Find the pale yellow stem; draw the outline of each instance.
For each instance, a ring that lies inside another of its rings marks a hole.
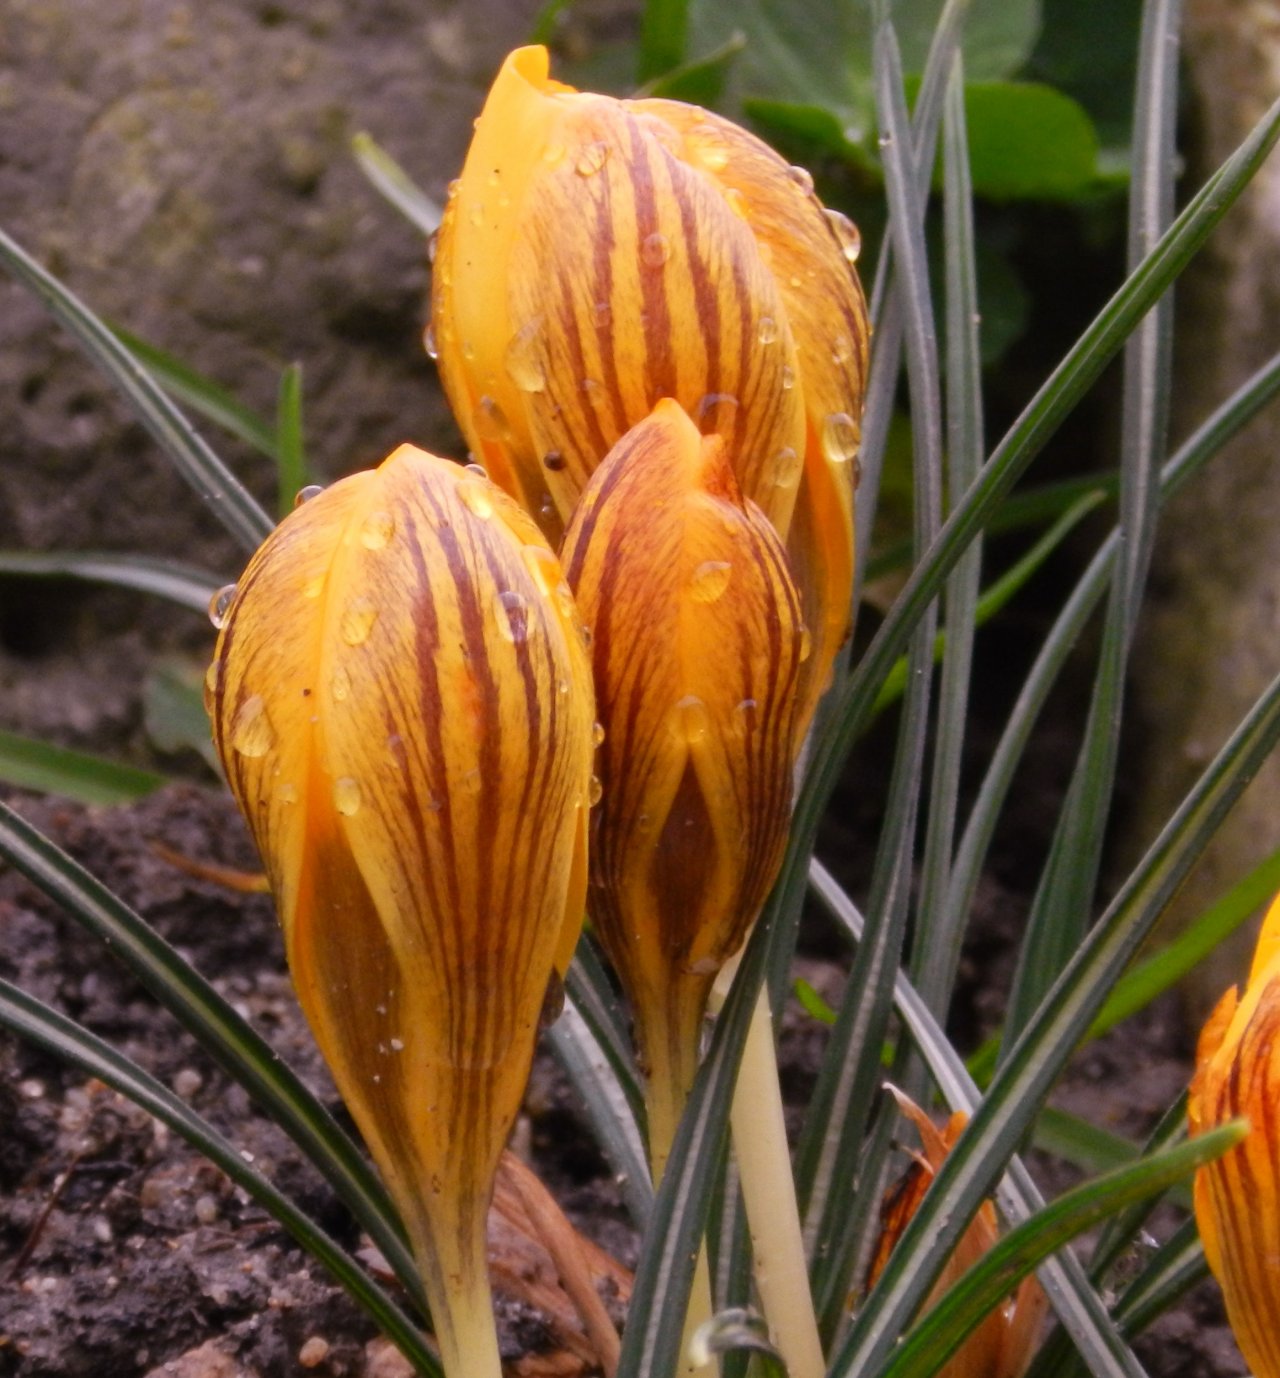
[[[503,1378],[488,1271],[486,1231],[487,1205],[467,1212],[469,1219],[461,1220],[451,1211],[438,1210],[410,1227],[431,1313],[432,1324],[446,1378]]]
[[[659,1186],[698,1065],[698,1048],[705,992],[695,999],[680,999],[681,992],[672,991],[664,1008],[652,1008],[639,1014],[640,1038],[646,1073],[646,1106],[648,1122],[650,1163],[655,1185]],[[688,1358],[690,1342],[696,1331],[713,1316],[709,1262],[705,1242],[700,1247],[681,1341],[679,1378],[716,1378],[720,1368],[716,1358],[697,1366]]]

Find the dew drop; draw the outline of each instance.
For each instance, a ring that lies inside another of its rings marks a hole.
[[[265,755],[275,743],[275,733],[269,718],[264,700],[260,695],[253,695],[244,700],[234,715],[231,728],[231,744],[238,753],[249,759],[258,759]]]
[[[606,735],[605,729],[601,723],[597,721],[593,724],[592,735],[593,744],[597,747],[603,744]]]
[[[462,343],[462,351],[464,359],[470,362],[475,360],[475,347],[473,342],[466,338]]]
[[[736,396],[726,393],[710,393],[704,395],[697,404],[695,418],[701,433],[706,434],[715,431],[730,431],[734,425],[739,402]]]
[[[210,621],[215,628],[220,630],[225,626],[229,616],[231,606],[237,593],[237,585],[229,584],[220,588],[212,595],[208,607],[208,613]]]
[[[600,801],[603,795],[603,786],[598,776],[593,774],[590,779],[588,790],[588,803],[590,807],[596,806]]]
[[[736,188],[727,188],[724,192],[724,198],[731,211],[741,219],[746,220],[749,215],[749,208],[747,200],[743,193]]]
[[[757,721],[758,701],[752,697],[748,697],[741,700],[736,706],[735,711],[734,730],[739,736],[744,735],[755,727]]]
[[[849,218],[839,211],[828,209],[825,213],[846,260],[851,264],[857,262],[861,251],[861,236],[856,226]]]
[[[541,321],[534,320],[522,327],[509,341],[504,357],[506,371],[517,388],[526,393],[540,393],[546,389],[546,375],[540,352]]]
[[[542,460],[544,467],[550,472],[559,472],[565,469],[566,461],[561,451],[552,449],[545,453]]]
[[[556,513],[555,504],[549,492],[543,492],[538,503],[538,511],[539,517],[543,523],[550,522]]]
[[[763,346],[767,346],[776,342],[779,333],[777,322],[772,316],[764,315],[759,319],[757,335],[759,343]]]
[[[326,577],[322,574],[314,576],[305,582],[302,588],[303,597],[311,601],[318,598],[324,587]]]
[[[426,242],[428,262],[433,265],[437,257],[439,237],[439,230],[437,229],[430,232]],[[450,192],[450,199],[452,199],[453,189],[451,183]]]
[[[651,233],[642,241],[640,252],[642,261],[647,267],[657,268],[663,266],[669,259],[671,255],[671,245],[666,236],[659,233]]]
[[[395,519],[390,511],[379,509],[369,514],[361,526],[360,535],[361,543],[369,550],[382,549],[388,544],[395,532]]]
[[[463,774],[461,781],[462,788],[469,794],[475,795],[480,792],[482,785],[482,777],[479,768],[472,768]]]
[[[852,357],[853,351],[852,343],[848,336],[838,334],[832,342],[831,356],[834,363],[838,364],[844,364]]]
[[[730,156],[727,146],[716,130],[709,124],[694,125],[686,138],[694,155],[704,168],[712,172],[722,171],[728,164]]]
[[[333,798],[334,806],[339,814],[348,817],[354,816],[361,808],[362,798],[359,782],[353,776],[342,776],[335,780],[333,788]]]
[[[791,488],[797,483],[801,468],[797,451],[788,445],[779,449],[771,458],[768,468],[768,476],[774,487],[785,489]]]
[[[468,218],[472,226],[476,228],[483,227],[485,218],[484,213],[484,204],[478,201],[472,208],[469,214]]]
[[[330,688],[333,698],[340,702],[346,701],[350,695],[351,685],[349,674],[345,668],[339,665],[334,671],[330,680]]]
[[[700,563],[693,572],[690,583],[690,591],[694,601],[704,604],[714,603],[723,595],[729,584],[733,566],[728,561],[708,560]]]
[[[278,800],[285,804],[292,804],[297,802],[299,798],[299,792],[297,786],[289,781],[280,786],[276,792]]]
[[[361,596],[352,601],[342,613],[339,630],[343,640],[349,645],[355,646],[365,643],[378,617],[379,609],[372,599]]]
[[[599,409],[605,404],[606,392],[604,385],[598,380],[587,376],[581,381],[580,388],[594,409]]]
[[[603,141],[596,140],[585,146],[579,154],[575,164],[575,172],[582,177],[591,177],[600,171],[605,165],[610,155],[609,145]]]
[[[795,373],[793,369],[790,365],[784,365],[781,371],[780,380],[781,387],[783,391],[789,391],[795,386]]]
[[[822,430],[822,447],[824,455],[831,463],[847,463],[855,457],[860,443],[860,430],[858,424],[846,412],[828,414],[823,423]]]
[[[789,170],[789,175],[793,183],[806,195],[812,195],[814,191],[814,183],[813,178],[809,171],[800,165],[792,165]]]
[[[323,485],[311,484],[299,489],[294,500],[294,508],[300,507],[314,498],[324,491]]]
[[[555,554],[549,549],[543,546],[530,544],[523,547],[522,557],[539,593],[547,598],[564,582],[562,568]]]
[[[494,507],[488,480],[466,479],[458,484],[458,496],[465,506],[480,520],[487,520],[493,515]]]
[[[497,594],[497,626],[500,635],[511,644],[520,645],[526,641],[529,629],[529,602],[519,591],[507,590]]]
[[[219,659],[215,659],[209,665],[204,676],[203,695],[203,701],[206,713],[212,714],[216,695],[221,687],[223,668],[223,662]]]
[[[479,479],[484,480],[488,480],[488,473],[485,467],[477,462],[471,461],[464,466],[465,472],[470,474]]]
[[[481,397],[472,417],[477,433],[484,439],[495,441],[506,441],[510,439],[510,428],[506,416],[501,407],[491,396],[486,395]]]
[[[705,739],[710,725],[709,713],[705,702],[697,695],[687,695],[676,703],[672,716],[672,730],[690,746],[698,744]]]
[[[547,165],[554,167],[563,161],[567,151],[564,144],[560,142],[551,142],[543,149],[542,158]]]
[[[439,356],[439,350],[433,325],[429,322],[423,330],[423,343],[426,354],[433,360],[437,360]]]

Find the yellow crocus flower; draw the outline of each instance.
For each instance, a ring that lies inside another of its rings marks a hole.
[[[485,1256],[485,1219],[497,1162],[522,1096],[544,1002],[556,999],[584,913],[586,820],[592,768],[593,697],[583,635],[557,560],[529,516],[482,475],[404,445],[376,469],[338,482],[292,512],[254,555],[229,603],[207,682],[214,737],[226,774],[264,861],[280,913],[293,982],[322,1052],[402,1215],[420,1264],[447,1372],[499,1378]]]

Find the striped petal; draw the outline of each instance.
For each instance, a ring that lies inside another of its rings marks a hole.
[[[1195,1214],[1209,1263],[1222,1288],[1230,1322],[1242,1353],[1257,1378],[1280,1378],[1280,1151],[1280,899],[1268,912],[1245,993],[1229,990],[1207,1021],[1198,1045],[1196,1073],[1189,1093],[1188,1114],[1193,1134],[1244,1116],[1252,1123],[1243,1143],[1197,1172],[1194,1193]]]
[[[443,1272],[483,1265],[483,1225],[494,1169],[524,1088],[543,999],[565,966],[581,921],[587,798],[591,770],[592,692],[579,624],[556,560],[528,517],[487,479],[404,445],[379,468],[337,483],[291,514],[255,555],[237,589],[208,680],[215,739],[231,785],[262,854],[278,903],[294,985],[334,1077],[404,1215],[422,1260],[434,1312],[446,1306]],[[479,1220],[480,1260],[458,1261],[457,1236]]]
[[[592,478],[566,535],[564,563],[584,617],[591,626],[598,713],[605,732],[598,765],[604,794],[593,824],[589,905],[593,921],[633,1000],[649,1065],[665,1056],[654,1031],[661,1026],[696,1062],[697,1032],[710,983],[725,960],[739,947],[773,883],[784,850],[798,737],[797,684],[808,641],[782,544],[758,507],[743,499],[719,438],[703,436],[676,402],[665,400],[618,444]]]

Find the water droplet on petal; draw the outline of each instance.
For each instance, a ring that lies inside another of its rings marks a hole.
[[[494,505],[488,480],[468,479],[458,483],[458,496],[465,506],[480,520],[487,520],[493,515]]]
[[[323,485],[313,484],[301,487],[294,498],[294,508],[300,507],[324,491]]]
[[[792,181],[805,195],[813,195],[814,187],[813,177],[806,168],[798,165],[792,165],[789,170],[789,175]]]
[[[642,241],[640,252],[642,261],[647,267],[657,268],[663,266],[669,259],[671,255],[671,245],[666,236],[659,233],[651,233]]]
[[[429,322],[423,330],[423,343],[426,354],[433,360],[437,360],[439,356],[439,350],[433,325]]]
[[[588,790],[588,803],[590,807],[596,806],[600,801],[603,795],[603,786],[598,776],[594,774],[590,778]]]
[[[549,549],[543,546],[530,544],[523,547],[522,557],[539,593],[545,597],[550,597],[564,580],[562,568],[555,554]]]
[[[526,641],[529,629],[529,601],[517,591],[507,590],[497,594],[497,625],[499,633],[504,639],[515,645],[520,645]]]
[[[468,793],[474,795],[480,792],[482,785],[482,777],[479,768],[472,768],[463,774],[461,781],[462,788]]]
[[[606,735],[605,729],[601,723],[597,721],[593,725],[592,734],[593,744],[597,747],[603,744]]]
[[[504,357],[506,371],[518,389],[527,393],[540,393],[546,388],[546,374],[541,352],[542,319],[538,317],[528,322],[514,334],[507,346]]]
[[[275,743],[275,733],[269,718],[264,700],[260,695],[252,695],[244,700],[236,712],[232,722],[230,735],[233,748],[244,757],[251,759],[262,758]]]
[[[481,228],[484,224],[484,204],[478,201],[470,210],[468,218],[472,226],[476,228]]]
[[[845,412],[828,414],[823,423],[821,443],[824,454],[830,463],[847,463],[856,456],[860,442],[860,429],[857,422]]]
[[[361,526],[360,539],[366,549],[375,550],[383,548],[388,544],[395,532],[395,519],[390,511],[379,509],[369,514]]]
[[[347,644],[353,646],[359,645],[366,641],[378,617],[379,609],[372,599],[362,596],[355,599],[344,609],[340,621],[340,635]]]
[[[472,417],[477,433],[484,439],[502,442],[509,441],[511,432],[507,418],[501,407],[493,397],[486,395],[480,398]]]
[[[427,238],[427,255],[429,263],[434,264],[438,250],[439,232],[438,228],[430,232]],[[451,183],[450,194],[452,200],[453,188]]]
[[[795,448],[789,446],[780,448],[771,458],[768,468],[768,476],[774,487],[786,489],[792,487],[797,483],[802,466]]]
[[[600,171],[605,165],[610,155],[610,147],[606,142],[597,140],[585,146],[579,154],[575,164],[575,172],[582,177],[591,177]]]
[[[333,798],[334,806],[339,814],[348,817],[354,816],[360,809],[362,802],[362,796],[359,782],[352,776],[342,776],[335,780],[333,788]]]
[[[741,219],[746,220],[749,215],[749,206],[746,198],[740,190],[731,187],[726,189],[724,193],[724,198],[731,211]]]
[[[322,573],[307,580],[302,587],[302,595],[309,600],[313,600],[319,597],[325,585],[325,577]]]
[[[757,337],[761,346],[767,346],[776,342],[779,333],[777,322],[772,316],[765,315],[760,318],[758,325]]]
[[[676,703],[672,716],[672,728],[676,735],[692,746],[702,741],[706,736],[710,726],[710,716],[705,702],[697,695],[687,695]]]
[[[482,480],[488,480],[488,473],[485,467],[473,460],[464,466],[465,471]]]
[[[595,378],[587,377],[581,381],[580,388],[594,409],[598,409],[604,405],[606,398],[606,391],[603,384]]]
[[[212,714],[216,695],[221,687],[223,671],[223,662],[219,659],[215,659],[209,665],[204,676],[203,695],[203,701],[206,713]]]
[[[215,628],[221,630],[225,625],[229,617],[230,609],[237,592],[237,587],[234,583],[223,586],[212,595],[208,607],[208,613],[210,621]]]
[[[839,244],[842,252],[847,261],[852,264],[858,260],[861,249],[861,236],[856,226],[849,218],[839,211],[828,209],[825,214]]]
[[[290,782],[286,782],[277,788],[276,795],[280,802],[287,804],[292,804],[297,802],[299,797],[299,792],[297,786]]]
[[[700,563],[693,572],[690,583],[690,592],[696,602],[707,604],[715,602],[723,595],[729,584],[733,566],[728,561],[708,560]]]
[[[832,361],[837,364],[842,364],[846,362],[852,357],[853,349],[851,340],[846,335],[837,335],[833,341],[831,353]]]
[[[781,371],[780,378],[781,387],[783,391],[789,391],[794,387],[795,381],[795,373],[792,367],[788,365],[784,365]]]
[[[702,434],[728,431],[733,428],[739,403],[737,396],[726,393],[710,393],[704,395],[696,405],[695,420]]]
[[[757,725],[758,702],[755,698],[749,697],[740,701],[735,707],[734,730],[737,735],[744,736]]]
[[[333,698],[337,701],[342,702],[347,700],[350,694],[351,685],[349,673],[343,666],[339,665],[334,671],[330,680],[330,687]]]
[[[543,161],[550,166],[556,166],[564,160],[567,151],[564,144],[560,142],[551,142],[545,148],[542,155]]]
[[[723,138],[711,124],[708,122],[695,125],[688,132],[686,139],[692,154],[703,167],[712,172],[719,172],[727,166],[730,158],[729,150]]]

